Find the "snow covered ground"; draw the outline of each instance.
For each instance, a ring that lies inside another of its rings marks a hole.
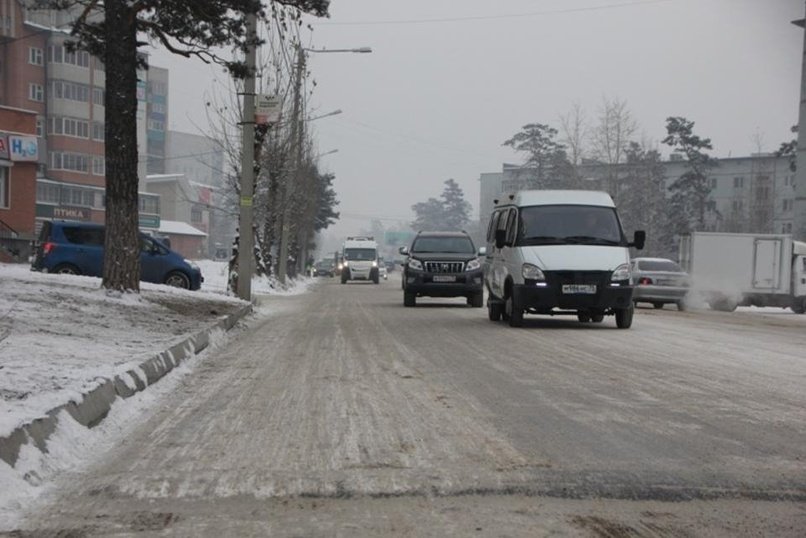
[[[102,378],[111,378],[136,366],[145,360],[181,341],[191,333],[243,307],[247,303],[226,294],[226,262],[201,262],[205,280],[202,291],[193,292],[142,282],[140,295],[110,295],[100,288],[100,278],[44,274],[30,271],[28,265],[0,264],[0,436],[6,436],[16,428],[73,399],[98,385]],[[254,279],[253,294],[290,294],[303,292],[311,284],[311,279],[301,279],[285,290],[265,279]]]
[[[102,290],[98,278],[32,272],[27,265],[0,264],[0,436],[7,436],[17,428],[72,400],[80,401],[82,395],[109,378],[136,367],[145,360],[183,340],[193,333],[248,304],[226,293],[227,267],[225,262],[200,261],[205,281],[200,291],[188,291],[142,282],[140,295],[111,295]],[[0,523],[13,522],[14,514],[40,493],[41,488],[55,473],[87,463],[99,448],[114,441],[145,408],[180,381],[203,356],[226,344],[228,336],[220,333],[213,336],[210,347],[189,363],[184,363],[157,385],[128,399],[115,401],[109,415],[100,426],[89,430],[80,425],[66,412],[60,413],[58,429],[48,441],[48,454],[41,453],[31,445],[24,445],[14,469],[0,460]],[[309,278],[296,279],[285,290],[275,281],[264,278],[254,278],[253,295],[291,295],[306,292],[314,281]],[[263,307],[260,316],[272,312]]]

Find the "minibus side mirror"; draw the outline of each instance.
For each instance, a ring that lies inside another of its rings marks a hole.
[[[637,250],[641,250],[644,248],[646,239],[646,232],[641,230],[639,231],[635,231],[633,241],[629,246],[636,248]]]

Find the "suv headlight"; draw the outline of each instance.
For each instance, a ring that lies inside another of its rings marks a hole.
[[[541,269],[532,264],[526,263],[522,265],[522,275],[524,279],[539,281],[545,281],[545,276]]]
[[[419,260],[411,258],[408,263],[409,268],[416,270],[423,270],[423,266],[421,262]]]
[[[612,274],[611,278],[611,282],[621,282],[628,281],[631,285],[632,283],[631,273],[629,264],[622,264],[616,268]]]
[[[475,258],[467,262],[465,270],[468,271],[473,271],[478,269],[482,266],[478,258]]]

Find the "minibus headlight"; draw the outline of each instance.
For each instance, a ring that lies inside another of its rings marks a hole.
[[[522,275],[524,279],[528,280],[541,281],[545,281],[545,276],[541,269],[532,264],[526,263],[522,267]]]
[[[632,285],[631,273],[629,264],[622,264],[616,268],[612,274],[611,278],[611,282],[622,282],[627,281]]]

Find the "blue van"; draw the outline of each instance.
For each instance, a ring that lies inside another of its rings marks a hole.
[[[35,271],[101,277],[104,254],[104,242],[105,230],[103,225],[92,223],[65,221],[45,221],[43,225],[36,246],[31,268]],[[141,252],[140,256],[142,281],[164,284],[185,289],[198,290],[203,280],[200,269],[194,264],[155,239],[141,232],[140,237]]]

